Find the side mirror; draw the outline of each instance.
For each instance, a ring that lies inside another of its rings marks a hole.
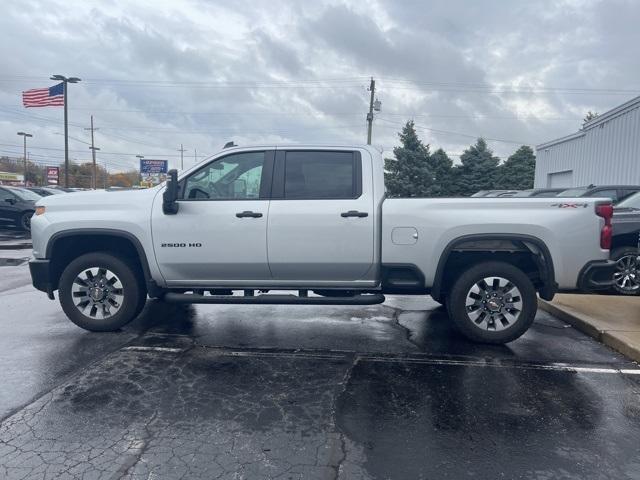
[[[178,191],[177,169],[173,169],[168,171],[168,173],[165,192],[163,194],[163,213],[167,215],[172,215],[177,214],[179,208],[179,204],[177,203]]]
[[[5,201],[6,202],[12,205],[16,203],[16,200],[13,198],[6,198]]]

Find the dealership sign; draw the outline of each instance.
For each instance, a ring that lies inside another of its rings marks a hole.
[[[46,168],[47,184],[50,185],[58,185],[59,183],[59,167],[55,166],[47,166]]]
[[[141,184],[147,186],[157,185],[166,180],[166,176],[168,169],[168,160],[141,159],[140,164]]]

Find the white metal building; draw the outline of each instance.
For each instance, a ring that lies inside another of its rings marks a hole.
[[[554,187],[569,187],[612,184],[629,185],[640,185],[640,96],[639,96],[599,116],[585,124],[579,132],[536,146],[535,188]]]

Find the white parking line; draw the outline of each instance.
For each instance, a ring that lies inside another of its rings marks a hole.
[[[469,360],[433,359],[385,357],[362,355],[361,359],[365,361],[414,363],[434,365],[457,366],[464,366],[492,368],[506,368],[536,370],[561,371],[577,373],[625,374],[626,375],[640,375],[640,369],[624,369],[593,367],[586,367],[561,363],[538,364],[532,363],[509,363]]]

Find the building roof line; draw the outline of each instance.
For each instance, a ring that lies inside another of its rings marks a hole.
[[[559,138],[540,144],[536,146],[536,150],[539,151],[554,145],[566,142],[567,141],[582,137],[586,135],[586,133],[583,129],[575,133]]]
[[[582,130],[587,130],[594,127],[615,117],[627,112],[635,107],[640,106],[640,95],[606,112],[602,114],[597,116],[583,125]]]
[[[574,133],[537,145],[535,150],[539,150],[577,138],[584,136],[586,131],[596,127],[612,119],[624,114],[633,109],[640,107],[640,96],[638,96],[600,115],[585,123],[581,129]]]

